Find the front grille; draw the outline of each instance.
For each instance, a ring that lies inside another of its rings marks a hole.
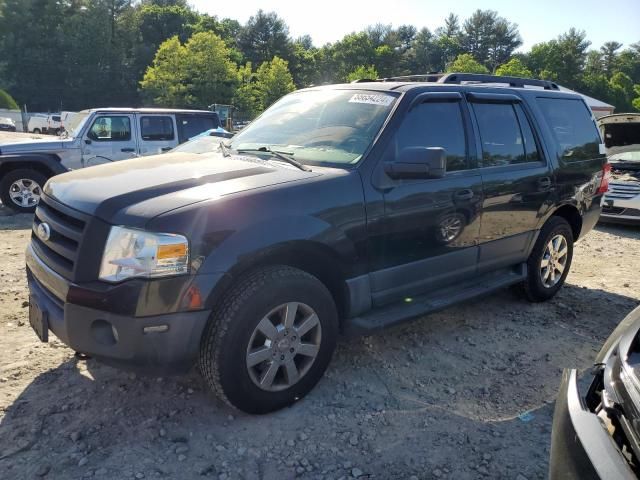
[[[67,279],[72,280],[74,274],[80,242],[83,236],[86,224],[86,220],[80,217],[78,213],[57,203],[46,196],[42,196],[35,213],[32,236],[32,245],[38,256],[52,269]],[[39,238],[36,232],[41,223],[49,224],[50,231],[50,238],[46,241]]]
[[[611,182],[609,185],[609,189],[605,196],[606,199],[629,199],[634,197],[640,194],[640,183],[624,182]]]

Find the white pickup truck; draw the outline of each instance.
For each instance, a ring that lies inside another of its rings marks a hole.
[[[18,138],[0,141],[0,198],[3,204],[19,212],[33,212],[37,206],[44,184],[49,177],[69,170],[138,157],[162,153],[207,130],[221,127],[218,113],[198,110],[105,108],[86,110],[76,113],[60,137],[32,139]]]

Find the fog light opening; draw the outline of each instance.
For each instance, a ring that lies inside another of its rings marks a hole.
[[[109,346],[115,345],[118,341],[119,338],[117,330],[111,323],[105,320],[100,319],[93,322],[91,326],[91,331],[92,335],[96,342],[102,345]]]

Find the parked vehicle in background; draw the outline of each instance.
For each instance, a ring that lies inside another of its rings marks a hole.
[[[7,131],[14,132],[16,131],[16,127],[15,123],[12,119],[5,117],[0,117],[0,131]]]
[[[218,115],[211,111],[155,109],[128,109],[108,108],[86,110],[75,114],[61,136],[57,138],[28,139],[20,138],[0,141],[0,197],[4,205],[21,212],[33,212],[40,198],[44,184],[49,177],[70,170],[165,152],[206,130],[220,128]]]
[[[60,114],[52,114],[47,117],[47,131],[42,133],[47,133],[55,135],[59,135],[62,130],[62,119]]]
[[[601,117],[598,122],[604,140],[608,158],[612,169],[610,186],[609,190],[605,196],[601,220],[607,222],[634,224],[640,225],[640,114],[618,114]]]
[[[59,175],[48,182],[34,218],[32,238],[26,254],[30,300],[30,322],[40,339],[46,342],[50,330],[71,348],[117,366],[164,373],[188,370],[197,361],[209,387],[230,405],[250,413],[266,413],[286,406],[305,396],[322,376],[332,356],[339,330],[352,334],[368,333],[507,286],[518,285],[527,299],[537,302],[552,298],[562,286],[571,266],[574,242],[591,230],[599,218],[602,195],[607,190],[606,157],[600,153],[601,138],[584,99],[558,90],[552,82],[485,75],[448,74],[437,82],[385,81],[310,88],[285,96],[228,142],[219,142],[218,151],[205,155],[176,152]]]
[[[47,133],[49,126],[49,116],[45,114],[33,114],[29,119],[27,125],[27,129],[29,133],[41,134],[42,133]]]
[[[556,404],[553,423],[549,476],[550,480],[579,480],[638,479],[640,472],[640,306],[623,320],[610,336],[598,354],[592,371],[593,379],[586,392],[580,392],[577,381],[578,372],[574,369],[565,370]]]
[[[191,153],[202,154],[216,152],[220,147],[220,143],[226,139],[230,138],[234,135],[221,128],[216,129],[210,129],[192,138],[188,141],[174,148],[169,152],[184,153]]]

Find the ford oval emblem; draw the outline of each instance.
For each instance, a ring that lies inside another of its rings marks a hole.
[[[39,239],[45,242],[49,240],[51,235],[51,231],[50,226],[46,223],[44,222],[39,224],[37,228],[36,233]]]

